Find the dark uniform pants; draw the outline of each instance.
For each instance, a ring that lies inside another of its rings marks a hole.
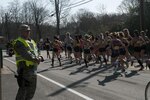
[[[37,80],[37,76],[35,75],[25,75],[21,76],[18,76],[17,79],[18,85],[19,87],[18,92],[16,98],[16,100],[32,100],[33,97],[35,93]]]

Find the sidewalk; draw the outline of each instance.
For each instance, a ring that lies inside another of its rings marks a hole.
[[[7,68],[9,67],[3,66],[3,68],[1,68],[1,74],[14,74]]]
[[[13,72],[12,72],[5,66],[4,65],[2,69],[1,67],[1,99],[4,100],[15,100],[15,98],[18,88],[16,78],[14,76]]]

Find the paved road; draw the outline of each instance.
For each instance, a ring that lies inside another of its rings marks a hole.
[[[42,52],[42,54],[46,60],[39,65],[38,70],[38,79],[36,92],[33,100],[144,100],[144,90],[146,85],[150,79],[150,74],[147,70],[139,72],[134,71],[138,69],[131,67],[128,69],[127,73],[127,77],[122,77],[119,75],[113,75],[113,69],[111,66],[103,67],[99,68],[99,64],[93,64],[93,62],[90,63],[89,71],[87,70],[79,70],[84,66],[83,62],[80,66],[75,63],[69,64],[69,63],[63,55],[62,62],[63,66],[59,67],[58,68],[58,63],[56,60],[55,64],[56,68],[50,68],[51,60],[47,59],[46,58],[46,52]],[[15,79],[12,72],[7,69],[10,69],[16,71],[15,63],[15,59],[13,55],[13,57],[7,57],[4,51],[4,60],[3,60],[6,72],[5,70],[4,72],[3,70],[1,82],[2,80],[2,100],[15,100],[15,96],[17,92],[18,87]]]

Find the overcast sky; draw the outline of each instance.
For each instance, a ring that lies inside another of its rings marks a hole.
[[[74,8],[70,11],[73,13],[77,12],[79,9],[87,9],[92,12],[99,12],[100,7],[98,6],[100,5],[104,5],[105,9],[107,13],[117,13],[117,8],[120,4],[122,1],[123,0],[94,0],[90,2],[80,6]],[[7,7],[8,3],[14,1],[12,0],[0,0],[0,6]],[[77,2],[82,0],[70,0],[73,2]],[[26,0],[18,0],[21,2],[28,1]],[[49,3],[49,0],[42,0],[44,1],[48,1]],[[89,0],[84,0],[87,1]]]

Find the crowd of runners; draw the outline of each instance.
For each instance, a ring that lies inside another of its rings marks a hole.
[[[54,67],[54,58],[57,57],[59,62],[59,65],[62,66],[61,61],[61,54],[64,50],[66,58],[69,60],[70,64],[74,61],[78,64],[81,65],[81,61],[84,61],[85,65],[85,69],[89,67],[88,62],[93,61],[96,63],[100,64],[100,68],[102,65],[106,65],[109,63],[108,62],[115,66],[116,66],[117,63],[123,74],[129,66],[133,66],[135,61],[138,62],[139,66],[140,66],[139,71],[143,70],[143,69],[148,67],[150,70],[150,40],[144,31],[138,32],[140,31],[136,30],[131,35],[128,29],[123,29],[122,31],[118,32],[110,32],[106,31],[105,33],[101,33],[95,36],[90,32],[89,33],[84,35],[84,36],[78,34],[73,37],[72,38],[69,32],[67,32],[64,41],[60,40],[59,36],[54,36],[54,40],[53,41],[49,41],[48,37],[45,42],[44,40],[44,44],[47,54],[47,58],[51,59],[52,61],[51,66]],[[52,50],[52,54],[49,53],[50,49]]]

